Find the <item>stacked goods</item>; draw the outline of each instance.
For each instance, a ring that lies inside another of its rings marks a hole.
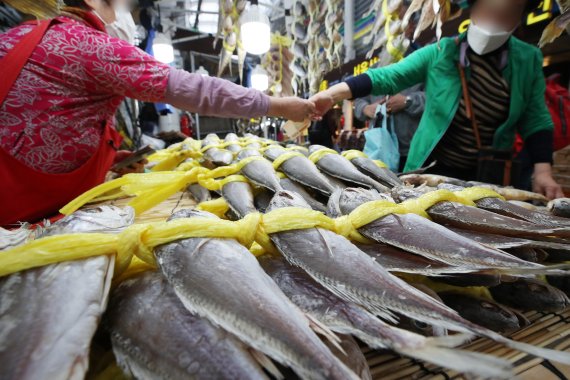
[[[476,335],[520,352],[570,365],[570,354],[509,339],[501,333],[519,329],[527,323],[521,311],[561,311],[569,306],[570,220],[520,201],[545,199],[538,194],[426,175],[397,176],[380,163],[357,151],[338,152],[319,146],[286,146],[253,136],[242,138],[231,134],[222,139],[210,134],[203,141],[189,140],[154,154],[150,173],[128,175],[96,187],[61,210],[70,215],[32,237],[24,230],[7,233],[10,238],[0,259],[0,303],[10,305],[0,317],[0,325],[10,327],[0,340],[0,364],[9,377],[62,378],[71,373],[82,378],[88,365],[88,350],[100,316],[103,320],[99,335],[108,336],[120,370],[137,378],[280,378],[289,369],[306,379],[351,379],[372,377],[352,337],[375,349],[387,349],[406,357],[480,377],[512,378],[511,363],[494,356],[455,348]],[[199,204],[193,209],[180,210],[164,221],[132,224],[133,215],[142,213],[181,191],[189,191]],[[79,208],[91,201],[127,197],[130,207]],[[117,365],[97,366],[103,375],[118,371]],[[33,357],[33,361],[22,363],[12,359]],[[6,345],[4,339],[17,339],[18,344]],[[29,314],[30,298],[36,309]]]

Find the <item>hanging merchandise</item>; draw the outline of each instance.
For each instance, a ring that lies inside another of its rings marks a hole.
[[[291,96],[294,94],[292,86],[293,73],[290,67],[295,55],[291,52],[292,43],[291,39],[278,33],[274,33],[271,38],[271,48],[262,59],[262,66],[268,73],[270,82],[269,85],[269,92],[274,96]]]

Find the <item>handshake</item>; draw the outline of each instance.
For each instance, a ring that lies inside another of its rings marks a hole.
[[[317,94],[308,99],[303,99],[296,97],[270,98],[270,106],[267,115],[269,116],[280,117],[296,122],[300,122],[308,120],[320,120],[323,116],[335,103],[333,98],[325,91]]]
[[[270,108],[269,106],[268,116],[282,117],[292,121],[299,122],[307,120],[319,120],[337,103],[343,100],[350,99],[352,95],[347,83],[340,83],[324,91],[317,93],[307,100],[295,97],[291,97],[277,98],[271,97]]]

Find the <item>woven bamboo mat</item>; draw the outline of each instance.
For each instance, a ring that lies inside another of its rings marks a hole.
[[[363,352],[368,361],[373,379],[394,380],[401,379],[434,380],[463,379],[461,375],[453,371],[443,369],[434,365],[399,356],[387,351],[376,351],[363,346]],[[558,313],[548,313],[530,312],[525,314],[532,324],[509,335],[511,339],[536,345],[570,352],[570,308]],[[570,367],[554,363],[545,362],[541,359],[520,352],[495,343],[490,340],[481,338],[464,345],[464,349],[490,354],[509,360],[515,367],[515,373],[523,380],[539,379],[544,380],[570,378]],[[166,220],[174,212],[181,209],[195,207],[195,202],[188,192],[177,194],[161,204],[137,217],[136,222],[140,223]],[[121,206],[126,205],[130,199],[120,199],[103,203]]]

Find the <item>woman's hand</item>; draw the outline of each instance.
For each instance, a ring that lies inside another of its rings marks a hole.
[[[120,176],[131,173],[143,173],[145,166],[148,162],[147,158],[137,162],[126,167],[116,170],[110,169],[115,173],[116,173]],[[115,164],[120,162],[131,156],[133,152],[125,150],[119,150],[116,154],[115,160]]]
[[[533,178],[533,191],[545,195],[548,199],[552,199],[561,198],[565,196],[560,185],[553,179],[552,174],[552,169],[550,163],[536,163],[535,166]]]
[[[270,105],[268,113],[268,116],[281,117],[296,122],[304,121],[315,117],[315,104],[311,101],[295,97],[288,97],[280,98],[270,97]]]
[[[352,95],[351,91],[347,84],[343,82],[336,85],[322,92],[316,94],[309,99],[311,101],[315,104],[316,110],[316,117],[313,119],[319,119],[333,107],[337,103],[344,100],[350,99]]]

